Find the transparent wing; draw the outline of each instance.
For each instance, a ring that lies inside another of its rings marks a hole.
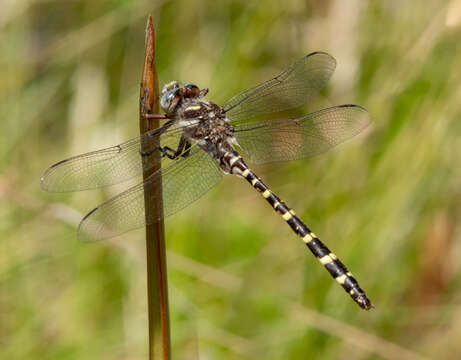
[[[61,192],[78,191],[111,185],[122,182],[142,174],[142,162],[144,161],[147,169],[152,168],[154,153],[149,155],[141,156],[141,149],[146,149],[148,144],[160,136],[160,145],[169,147],[175,149],[178,145],[182,133],[182,129],[172,129],[162,134],[157,130],[115,146],[75,156],[59,162],[53,165],[45,171],[41,179],[41,185],[44,190],[54,192]],[[166,157],[163,157],[161,166],[166,167],[173,161]]]
[[[326,84],[333,73],[336,66],[336,62],[334,58],[327,53],[319,52],[315,52],[304,57],[276,77],[260,85],[250,89],[230,99],[223,107],[230,119],[236,123],[270,113],[278,112],[300,106],[310,101]]]
[[[144,186],[148,189],[150,196],[147,201],[157,202],[156,198],[160,193],[158,189],[162,189],[164,218],[180,210],[199,198],[220,181],[223,173],[217,166],[214,160],[205,152],[194,146],[187,158],[178,159],[170,167],[158,170],[146,181],[131,188],[102,204],[86,215],[79,226],[79,239],[85,241],[98,240],[112,237],[143,226],[147,223],[155,222],[159,216],[149,215],[146,220],[144,202]]]
[[[355,136],[370,124],[369,114],[364,108],[354,105],[342,105],[321,110],[296,119],[249,123],[236,126],[235,135],[239,144],[251,161],[258,164],[272,162],[298,159],[315,155],[324,152],[337,145]]]

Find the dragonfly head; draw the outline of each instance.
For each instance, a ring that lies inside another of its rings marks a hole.
[[[160,104],[163,110],[168,114],[174,113],[178,105],[183,98],[198,98],[202,97],[206,95],[209,89],[204,89],[200,90],[199,87],[194,84],[189,83],[183,84],[177,81],[173,81],[165,85],[162,89],[161,95]]]

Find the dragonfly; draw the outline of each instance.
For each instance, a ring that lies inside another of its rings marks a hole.
[[[328,82],[336,68],[336,61],[329,53],[315,52],[304,56],[277,76],[235,96],[221,106],[207,100],[208,88],[201,89],[194,84],[175,81],[168,83],[162,88],[160,105],[164,113],[156,116],[165,120],[164,124],[156,129],[118,145],[72,157],[58,162],[47,169],[41,179],[41,185],[44,190],[54,192],[68,192],[99,188],[126,181],[142,174],[145,170],[153,169],[152,174],[141,183],[128,189],[96,207],[85,216],[78,227],[78,238],[83,241],[106,239],[155,222],[161,218],[174,214],[202,196],[220,181],[224,174],[234,175],[247,181],[283,219],[332,276],[362,309],[369,310],[373,306],[353,275],[339,259],[305,224],[287,204],[271,191],[247,164],[240,153],[244,154],[250,162],[258,164],[299,159],[322,153],[355,136],[369,125],[370,117],[366,109],[357,105],[339,105],[316,111],[301,117],[268,120],[267,115],[295,108],[310,102]],[[145,211],[145,201],[158,201],[160,196],[163,206],[163,213],[152,214]],[[160,158],[161,168],[153,168],[154,157]],[[145,193],[146,188],[160,186],[162,190]]]

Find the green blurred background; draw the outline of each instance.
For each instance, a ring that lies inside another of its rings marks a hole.
[[[138,87],[142,68],[146,17],[152,12],[157,30],[157,59],[160,84],[176,79],[211,88],[209,98],[220,104],[239,91],[274,76],[303,55],[319,50],[330,52],[338,61],[336,73],[318,101],[299,113],[334,104],[357,103],[369,109],[374,125],[360,136],[330,153],[306,160],[255,168],[260,175],[347,264],[377,307],[368,313],[358,308],[289,229],[245,182],[228,177],[205,197],[166,221],[173,352],[173,359],[459,359],[461,348],[460,236],[461,201],[461,85],[461,1],[333,0],[286,1],[274,0],[252,1],[0,0],[0,359],[147,359],[145,248],[142,229],[104,243],[82,244],[76,240],[76,226],[84,213],[125,186],[74,194],[48,194],[39,189],[40,175],[51,164],[66,157],[118,143],[138,135]]]

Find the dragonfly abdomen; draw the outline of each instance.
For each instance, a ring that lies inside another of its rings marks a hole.
[[[372,304],[351,273],[335,254],[331,252],[325,244],[296,216],[295,212],[291,209],[261,181],[253,171],[249,169],[241,157],[235,152],[226,152],[223,156],[226,163],[230,165],[231,173],[238,175],[246,179],[266,200],[273,208],[287,223],[291,228],[303,241],[309,249],[331,275],[344,289],[361,308],[368,310],[373,307]]]

